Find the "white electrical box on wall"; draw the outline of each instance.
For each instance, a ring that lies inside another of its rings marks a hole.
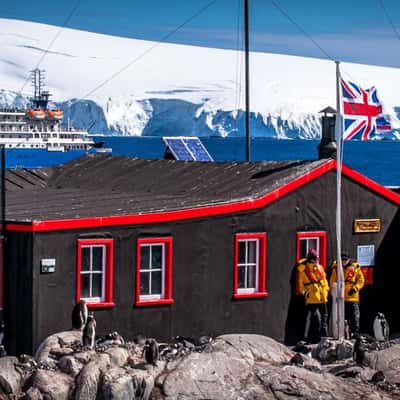
[[[47,258],[45,259],[41,259],[41,273],[54,273],[56,268],[56,259],[54,258]]]

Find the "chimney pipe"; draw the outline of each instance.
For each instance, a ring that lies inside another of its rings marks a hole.
[[[337,147],[335,139],[335,130],[336,110],[329,106],[319,112],[323,114],[321,122],[322,127],[321,140],[318,146],[318,159],[332,158],[336,159],[337,155]]]

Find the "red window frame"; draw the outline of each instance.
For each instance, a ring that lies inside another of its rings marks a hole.
[[[168,305],[175,303],[172,296],[172,282],[173,260],[173,237],[157,237],[155,238],[146,238],[137,240],[136,257],[136,299],[135,306],[145,306]],[[147,244],[147,245],[158,244],[165,244],[164,263],[164,274],[163,272],[164,280],[164,294],[162,298],[151,299],[147,298],[141,298],[140,287],[140,272],[141,250],[141,246]]]
[[[105,283],[104,288],[105,293],[104,294],[105,300],[97,302],[87,302],[87,306],[89,309],[102,308],[110,308],[115,306],[113,299],[113,283],[114,261],[114,243],[113,239],[78,239],[77,250],[77,268],[76,291],[76,301],[78,302],[81,298],[81,277],[82,247],[94,245],[104,245],[106,248]]]
[[[306,238],[312,238],[314,237],[319,238],[319,243],[320,243],[318,251],[319,255],[319,263],[326,269],[327,242],[327,235],[326,231],[310,231],[306,232],[297,232],[296,256],[296,260],[300,260],[300,240]]]
[[[236,299],[263,298],[268,296],[268,293],[266,287],[267,259],[266,251],[267,233],[239,233],[235,234],[234,249],[234,279],[233,298]],[[258,249],[259,252],[258,257],[259,262],[258,269],[258,287],[256,291],[252,293],[240,293],[240,290],[238,281],[239,247],[239,241],[246,239],[254,239],[258,240],[259,244]]]

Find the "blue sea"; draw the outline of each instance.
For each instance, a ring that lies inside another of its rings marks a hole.
[[[400,141],[370,141],[366,142],[356,141],[345,141],[343,147],[344,163],[350,167],[385,186],[400,186]],[[279,140],[263,138],[253,138],[251,142],[251,148],[250,153],[252,161],[269,160],[316,160],[318,156],[317,146],[320,140]],[[94,136],[96,142],[103,141],[105,147],[111,147],[114,155],[118,155],[154,159],[163,158],[166,146],[160,137],[132,137],[110,136]],[[201,140],[215,161],[245,161],[245,138],[230,138],[208,137]]]

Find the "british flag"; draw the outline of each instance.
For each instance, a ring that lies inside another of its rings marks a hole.
[[[344,124],[343,139],[348,140],[354,139],[359,140],[368,140],[375,137],[381,133],[388,132],[392,130],[391,124],[385,117],[382,112],[382,105],[377,96],[377,92],[375,86],[368,89],[363,89],[359,86],[351,82],[341,79]]]

